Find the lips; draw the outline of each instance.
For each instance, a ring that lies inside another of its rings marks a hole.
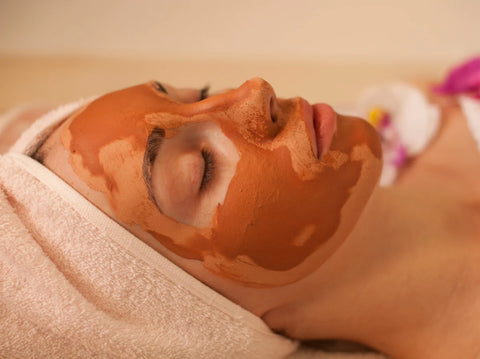
[[[333,136],[336,130],[336,124],[337,116],[334,110],[328,105],[323,103],[311,105],[306,101],[302,99],[303,120],[306,124],[308,133],[310,138],[313,152],[318,159],[322,158],[324,154],[328,151],[332,142]]]

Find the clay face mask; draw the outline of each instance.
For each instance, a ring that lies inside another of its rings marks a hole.
[[[299,98],[285,100],[277,99],[270,85],[261,79],[252,79],[235,90],[192,103],[181,103],[172,93],[170,97],[150,83],[115,92],[99,98],[71,118],[62,134],[63,145],[69,151],[72,168],[89,187],[104,194],[116,216],[127,225],[138,225],[171,251],[182,257],[202,261],[205,267],[217,274],[248,285],[264,286],[281,285],[301,279],[320,266],[344,240],[354,225],[377,180],[381,166],[380,144],[375,131],[363,120],[338,116],[327,105],[311,105]]]

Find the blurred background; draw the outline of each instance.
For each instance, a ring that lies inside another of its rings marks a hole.
[[[341,103],[353,100],[362,88],[371,84],[397,80],[439,80],[450,66],[468,57],[480,54],[480,0],[403,0],[399,1],[377,0],[242,0],[171,0],[0,0],[0,111],[28,102],[56,104],[154,79],[180,86],[198,87],[210,84],[213,90],[240,85],[245,80],[254,76],[262,76],[273,85],[278,95],[285,97],[301,95],[311,101]]]

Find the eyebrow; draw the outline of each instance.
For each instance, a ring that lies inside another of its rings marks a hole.
[[[152,175],[152,170],[154,162],[157,156],[159,150],[164,140],[165,136],[165,130],[157,127],[155,127],[148,137],[147,142],[145,153],[144,155],[142,169],[144,182],[147,188],[148,194],[149,199],[155,204],[158,209],[162,212],[155,198],[153,190]]]

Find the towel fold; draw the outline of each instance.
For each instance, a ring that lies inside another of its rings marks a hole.
[[[115,223],[45,168],[27,156],[10,153],[0,159],[0,357],[40,358],[90,357],[121,358],[141,357],[146,358],[281,358],[296,348],[293,343],[270,332],[261,320],[218,294],[175,266]]]
[[[9,153],[0,157],[0,357],[7,358],[205,358],[282,358],[296,349],[295,343],[271,332],[260,319],[217,293],[177,267],[112,220],[45,167],[28,156],[59,121],[81,105],[82,101],[77,104],[65,106],[45,116],[34,124],[20,139]]]

